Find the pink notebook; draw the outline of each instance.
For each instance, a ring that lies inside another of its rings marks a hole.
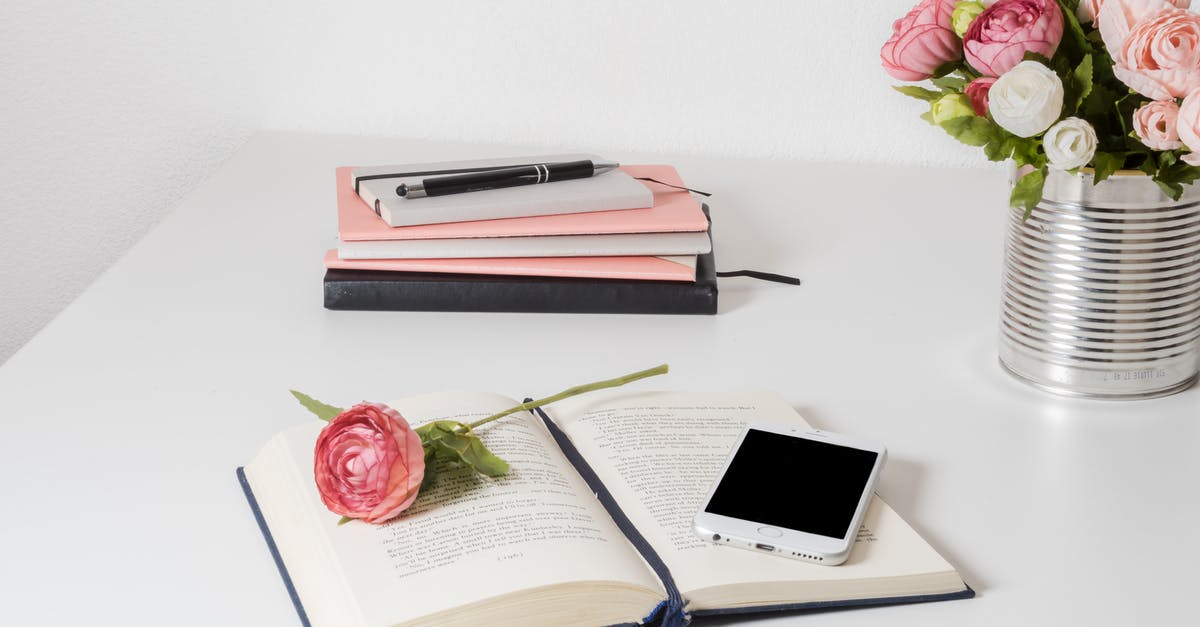
[[[402,227],[390,227],[369,208],[354,191],[350,167],[338,167],[336,173],[339,235],[343,241],[468,238],[494,237],[706,231],[709,225],[699,203],[690,193],[646,181],[640,181],[653,191],[655,206],[647,208],[437,224]],[[649,177],[675,185],[684,185],[675,168],[668,165],[622,166],[622,170],[635,177]]]
[[[329,250],[324,257],[325,268],[394,271],[556,277],[602,278],[641,280],[657,280],[691,282],[695,281],[696,256],[569,257],[515,258],[495,258],[348,260],[339,259],[336,250]]]

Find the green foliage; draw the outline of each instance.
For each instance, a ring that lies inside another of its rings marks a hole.
[[[930,82],[934,85],[940,88],[947,93],[962,93],[969,82],[965,79],[951,76],[944,76],[939,78],[933,78]]]
[[[1035,138],[1021,138],[1010,135],[1013,148],[1013,159],[1018,167],[1031,166],[1039,169],[1046,165],[1047,158],[1044,153],[1039,150],[1041,142]]]
[[[1183,186],[1195,182],[1200,176],[1200,169],[1179,160],[1179,151],[1164,151],[1159,155],[1157,172],[1153,175],[1155,181],[1166,195],[1175,200],[1179,199],[1183,192]],[[1148,159],[1147,163],[1154,163]]]
[[[893,86],[893,89],[905,95],[921,100],[929,102],[935,101],[942,97],[942,93],[940,92],[912,85],[902,85],[900,86]]]
[[[1093,179],[1093,184],[1098,183],[1108,178],[1115,172],[1123,167],[1126,157],[1124,153],[1115,153],[1097,152],[1094,156],[1092,161],[1095,172]]]
[[[1024,208],[1024,219],[1028,219],[1036,205],[1041,199],[1047,172],[1046,168],[1042,167],[1026,174],[1019,179],[1013,188],[1010,197],[1010,205],[1015,208]]]
[[[289,390],[292,395],[307,409],[314,414],[320,419],[327,422],[343,412],[343,409],[329,405],[316,400],[309,396],[295,390]]]
[[[939,124],[948,134],[965,144],[972,146],[985,146],[992,142],[1003,141],[997,131],[1003,132],[998,125],[986,118],[975,116],[964,116],[943,121]]]
[[[961,63],[956,61],[952,61],[944,64],[935,69],[932,75],[934,79],[940,78],[960,70],[965,67],[965,63]]]
[[[1073,65],[1079,64],[1084,57],[1094,52],[1095,44],[1089,40],[1082,26],[1077,17],[1077,12],[1078,1],[1058,0],[1064,19],[1064,32],[1055,56],[1064,58]]]
[[[1070,73],[1064,83],[1064,115],[1074,116],[1093,89],[1093,56],[1088,53],[1083,59]]]
[[[444,461],[456,465],[467,466],[487,476],[496,477],[505,475],[509,470],[509,465],[486,448],[480,439],[467,424],[455,421],[442,420],[432,422],[419,427],[415,430],[420,437],[426,452],[427,470],[437,464],[430,464],[429,461]]]

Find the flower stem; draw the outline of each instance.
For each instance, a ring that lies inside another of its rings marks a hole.
[[[655,367],[612,379],[572,387],[557,394],[541,399],[530,401],[511,408],[467,425],[471,429],[514,413],[528,410],[584,393],[596,390],[621,386],[634,381],[668,372],[668,364],[662,364]]]

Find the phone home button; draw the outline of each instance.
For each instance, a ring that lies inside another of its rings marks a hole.
[[[780,529],[773,527],[768,526],[764,526],[757,529],[757,531],[760,535],[768,537],[775,538],[781,537],[783,533]]]

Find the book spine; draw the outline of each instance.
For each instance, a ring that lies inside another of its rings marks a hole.
[[[621,531],[659,578],[667,593],[667,598],[655,608],[654,612],[643,619],[643,623],[653,623],[661,627],[683,627],[691,621],[685,609],[686,604],[669,568],[620,507],[605,485],[566,435],[541,408],[534,408],[534,412],[540,417],[564,455],[591,489]],[[532,398],[526,398],[524,402],[530,402]]]
[[[406,311],[460,311],[550,313],[713,314],[717,311],[717,285],[678,282],[519,278],[460,275],[432,275],[329,269],[324,278],[324,304],[327,309]]]

